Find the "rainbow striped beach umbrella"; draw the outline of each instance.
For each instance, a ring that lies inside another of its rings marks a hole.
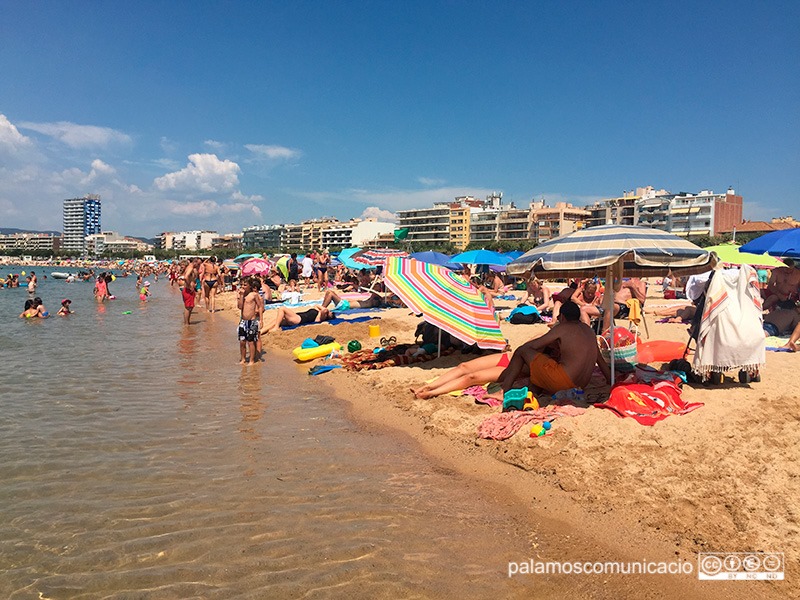
[[[423,315],[425,320],[468,344],[477,344],[480,348],[504,350],[507,344],[493,313],[480,292],[460,275],[444,267],[407,258],[388,257],[384,271],[384,282],[413,312]]]

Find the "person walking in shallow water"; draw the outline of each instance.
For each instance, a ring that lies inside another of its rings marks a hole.
[[[198,280],[199,274],[197,269],[197,265],[200,259],[191,259],[187,265],[180,282],[182,285],[181,291],[184,304],[184,323],[189,326],[192,312],[195,306],[196,285]]]

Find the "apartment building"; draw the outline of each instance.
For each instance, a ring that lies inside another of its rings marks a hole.
[[[56,253],[61,249],[61,237],[46,233],[21,232],[12,234],[0,234],[0,250],[41,251],[48,251]]]
[[[414,209],[397,211],[398,223],[398,228],[408,228],[409,232],[406,241],[413,244],[439,245],[443,246],[449,244],[451,239],[450,232],[450,202],[435,203],[431,208]]]
[[[347,223],[321,230],[321,248],[330,249],[339,249],[357,246],[365,247],[382,235],[393,235],[395,227],[394,223],[381,222],[373,218],[366,219],[355,219]]]
[[[262,225],[247,227],[242,230],[242,245],[244,249],[277,249],[282,248],[282,239],[286,230],[286,225]]]
[[[531,226],[529,237],[539,243],[585,228],[592,214],[589,210],[576,207],[566,202],[557,202],[554,207],[545,206],[543,202],[531,202],[530,215]]]
[[[63,208],[62,217],[63,221],[62,242],[62,251],[84,253],[86,249],[85,244],[87,236],[101,232],[101,204],[100,195],[90,195],[81,198],[67,199],[63,201]]]
[[[134,252],[147,252],[152,250],[153,246],[142,241],[131,237],[123,236],[116,232],[109,231],[88,235],[85,240],[85,250],[88,255],[100,255],[104,253],[109,253],[113,255],[119,255]]]
[[[704,190],[696,194],[681,192],[673,196],[670,200],[667,231],[680,236],[717,235],[724,231],[729,231],[737,224],[742,222],[743,208],[743,196],[736,195],[734,190],[730,187],[725,194],[717,194],[709,190]]]

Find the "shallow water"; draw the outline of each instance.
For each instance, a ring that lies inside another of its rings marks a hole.
[[[119,279],[110,286],[119,299],[98,306],[91,298],[91,284],[48,279],[36,290],[54,314],[62,297],[72,298],[74,315],[30,322],[17,318],[28,295],[24,289],[0,290],[0,351],[3,361],[0,400],[0,598],[122,598],[531,597],[533,581],[506,579],[507,562],[530,557],[530,547],[514,516],[489,503],[476,486],[425,457],[412,441],[390,432],[369,430],[349,419],[341,401],[323,396],[316,379],[304,375],[294,364],[271,357],[256,367],[239,367],[234,323],[219,314],[198,313],[196,325],[184,327],[179,296],[164,280],[154,285],[150,302],[140,303],[132,279]]]

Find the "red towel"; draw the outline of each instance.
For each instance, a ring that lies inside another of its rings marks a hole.
[[[612,389],[609,399],[604,403],[595,403],[594,407],[610,409],[620,417],[630,417],[643,425],[653,425],[657,422],[673,414],[685,414],[702,406],[703,403],[687,403],[681,397],[681,391],[675,383],[668,381],[659,381],[652,384],[618,384]]]

